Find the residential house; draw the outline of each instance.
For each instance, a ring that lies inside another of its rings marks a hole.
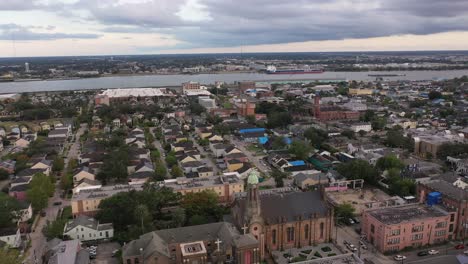
[[[81,248],[81,242],[78,240],[73,240],[63,241],[57,238],[55,238],[48,242],[47,243],[43,263],[50,264],[60,264],[64,263],[69,264],[90,264],[90,255],[88,250]]]
[[[294,176],[293,184],[299,187],[299,188],[305,190],[310,186],[318,185],[322,184],[326,184],[329,182],[328,179],[327,175],[325,173],[319,172],[320,173],[311,174],[299,173]]]
[[[31,167],[31,169],[42,169],[44,170],[44,174],[49,176],[52,169],[52,163],[54,163],[50,160],[47,160],[45,159],[39,162],[38,162]]]
[[[10,248],[18,248],[20,247],[22,242],[21,237],[20,229],[15,227],[13,228],[4,228],[0,229],[0,241],[2,241],[6,243]]]
[[[16,147],[24,149],[28,147],[30,143],[31,142],[23,138],[19,138],[21,139],[16,140],[14,144],[15,146]]]
[[[11,159],[7,160],[0,161],[0,169],[2,169],[6,171],[11,174],[13,174],[15,170],[16,161],[14,160],[9,160]]]
[[[76,170],[75,171],[73,177],[73,182],[76,183],[81,181],[84,179],[92,180],[92,181],[96,180],[96,175],[90,171],[89,167],[84,166],[82,167],[81,167]]]
[[[114,231],[112,223],[106,223],[102,224],[95,219],[85,215],[81,215],[69,221],[65,225],[63,235],[68,237],[72,239],[77,239],[83,242],[86,241],[92,241],[110,239],[114,236]]]
[[[102,185],[99,181],[93,180],[87,179],[89,178],[83,178],[79,181],[75,182],[75,184],[73,190],[73,194],[81,192],[79,191],[89,190],[98,189],[102,187]]]

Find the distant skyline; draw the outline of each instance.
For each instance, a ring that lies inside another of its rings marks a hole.
[[[385,51],[439,50],[468,50],[468,0],[328,0],[161,0],[0,0],[0,57],[59,56],[88,55],[207,53],[272,52]]]

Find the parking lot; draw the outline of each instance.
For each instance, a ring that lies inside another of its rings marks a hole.
[[[91,263],[96,264],[117,264],[119,263],[119,259],[115,257],[113,257],[113,251],[118,250],[122,247],[118,243],[114,242],[107,242],[109,243],[104,243],[98,244],[97,249],[97,254],[95,259],[93,259]]]

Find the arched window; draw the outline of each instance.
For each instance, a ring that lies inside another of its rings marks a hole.
[[[307,223],[304,228],[304,238],[307,239],[309,238],[309,226]]]
[[[275,228],[273,231],[272,229],[272,244],[275,245],[276,243],[276,239],[277,233]]]
[[[324,236],[324,223],[322,223],[324,222],[320,223],[320,238],[322,239]]]

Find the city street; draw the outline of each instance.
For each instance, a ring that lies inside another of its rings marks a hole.
[[[46,213],[45,217],[38,216],[37,225],[32,227],[32,231],[29,235],[29,239],[31,240],[31,246],[26,253],[25,263],[31,264],[42,263],[41,256],[46,252],[44,252],[46,244],[46,237],[43,235],[42,230],[46,225],[48,221],[53,222],[56,218],[60,209],[65,207],[70,206],[70,201],[62,198],[61,197],[60,181],[58,180],[56,183],[54,196],[49,199],[47,208],[44,209],[45,213]],[[72,158],[77,158],[80,152],[80,137],[84,132],[87,128],[87,124],[81,124],[81,125],[76,134],[75,139],[71,146],[66,158],[64,159],[65,165],[64,172],[68,165],[68,161]],[[56,202],[60,202],[63,203],[59,206],[52,205]]]
[[[198,150],[205,158],[202,159],[202,162],[206,164],[209,167],[213,168],[213,175],[217,175],[220,173],[218,168],[213,160],[210,156],[211,152],[205,151],[198,143],[194,138],[191,134],[189,139],[194,143],[194,145]]]
[[[256,156],[252,154],[253,153],[245,148],[248,143],[243,142],[237,139],[233,136],[229,136],[228,138],[231,142],[233,144],[246,155],[251,163],[261,172],[267,175],[270,173],[270,168],[263,163],[265,162],[261,159],[265,156]]]

